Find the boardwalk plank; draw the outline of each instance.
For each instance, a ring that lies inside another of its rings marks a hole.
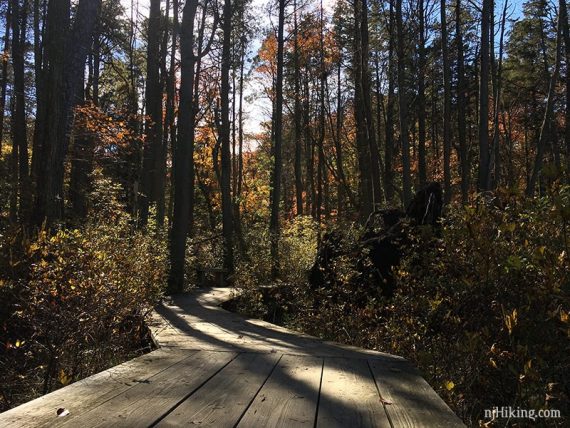
[[[317,427],[330,428],[340,428],[349,427],[354,428],[365,427],[369,428],[376,427],[389,428],[390,424],[385,411],[366,360],[339,358],[326,358],[324,364],[320,400],[317,419]]]
[[[173,365],[189,355],[188,352],[158,350],[89,377],[3,413],[0,414],[0,426],[12,426],[20,428],[51,426],[69,419],[105,402]],[[56,411],[60,408],[64,408],[70,411],[70,415],[63,418],[57,417]]]
[[[177,407],[156,426],[161,427],[186,426],[196,425],[219,428],[234,427],[242,415],[272,371],[279,358],[276,354],[266,354],[242,353],[198,391]]]
[[[284,355],[266,383],[260,391],[240,422],[238,426],[243,428],[254,427],[313,427],[315,419],[321,378],[323,361],[321,358]]]
[[[149,426],[155,422],[165,413],[174,407],[214,375],[235,357],[236,353],[199,351],[151,378],[145,383],[141,383],[119,395],[112,400],[69,422],[66,426],[113,427],[132,428]]]
[[[438,427],[447,428],[461,427],[465,426],[430,386],[409,363],[402,363],[390,364],[385,362],[371,360],[369,363],[382,398],[391,404],[386,405],[387,412],[395,427],[419,427],[434,428]]]

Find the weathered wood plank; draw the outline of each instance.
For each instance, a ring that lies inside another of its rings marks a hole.
[[[355,428],[364,427],[369,428],[378,427],[389,428],[390,424],[382,404],[373,378],[366,361],[361,359],[331,358],[325,358],[316,427],[331,428],[343,428],[348,427]]]
[[[275,369],[243,417],[238,426],[243,428],[254,427],[313,427],[315,421],[323,363],[322,358],[284,355]]]
[[[190,355],[188,351],[183,352],[177,351],[157,350],[79,381],[75,383],[0,414],[0,426],[12,426],[20,428],[50,426],[63,422],[105,402],[173,365]],[[56,412],[60,408],[68,409],[71,415],[64,417],[58,417]]]
[[[187,397],[236,357],[236,353],[199,351],[187,358],[150,378],[145,383],[141,383],[115,397],[110,401],[70,421],[66,426],[103,427],[120,427],[124,428],[149,426],[155,422],[165,413]]]
[[[465,426],[430,386],[409,363],[389,363],[380,361],[370,360],[369,363],[381,396],[385,402],[391,403],[386,405],[387,412],[395,427],[422,427],[431,428],[442,427],[449,428]]]
[[[178,406],[156,426],[161,427],[186,426],[195,425],[220,428],[234,427],[240,418],[272,371],[279,358],[276,354],[264,354],[242,353],[199,390]]]

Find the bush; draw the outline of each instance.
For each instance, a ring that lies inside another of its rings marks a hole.
[[[283,319],[287,325],[321,337],[401,355],[409,359],[423,371],[425,377],[466,423],[475,427],[484,417],[484,411],[499,405],[533,409],[558,409],[566,418],[570,409],[570,271],[568,229],[570,221],[570,187],[560,187],[544,198],[532,200],[502,190],[491,201],[481,198],[471,206],[450,208],[439,236],[428,227],[406,227],[408,237],[403,259],[396,271],[396,294],[390,301],[379,294],[379,285],[363,276],[354,258],[354,238],[344,233],[342,241],[345,250],[331,263],[334,281],[319,289],[311,289],[305,281],[285,285],[273,296],[275,301],[262,303],[257,299],[258,311],[268,313],[273,305],[278,305],[288,311]],[[561,427],[566,421],[552,419],[540,422]]]
[[[2,249],[5,265],[11,265],[12,275],[0,279],[0,298],[3,310],[0,314],[0,381],[2,396],[0,406],[2,410],[109,367],[142,352],[150,343],[144,320],[160,296],[165,281],[166,267],[165,244],[159,240],[134,229],[128,216],[116,212],[104,204],[82,229],[61,230],[54,234],[42,232],[31,242],[22,241],[17,233]],[[8,257],[19,247],[22,252],[18,257]]]

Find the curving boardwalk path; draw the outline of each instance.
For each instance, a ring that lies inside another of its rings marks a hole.
[[[173,297],[156,309],[150,324],[151,331],[159,349],[0,414],[0,427],[152,427],[196,426],[215,427],[415,427],[463,427],[462,423],[411,365],[401,357],[327,342],[262,321],[247,319],[219,308],[219,304],[231,297],[231,290],[226,288],[211,288]],[[59,408],[66,408],[70,413],[63,417],[56,416]]]

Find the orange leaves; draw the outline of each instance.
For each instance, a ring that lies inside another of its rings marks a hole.
[[[126,146],[132,143],[137,136],[133,132],[128,126],[127,122],[123,120],[122,116],[114,117],[103,112],[96,106],[89,103],[75,107],[74,130],[74,136],[77,138],[89,138],[93,140],[96,147],[104,149],[113,146]],[[112,153],[108,149],[103,153]]]

